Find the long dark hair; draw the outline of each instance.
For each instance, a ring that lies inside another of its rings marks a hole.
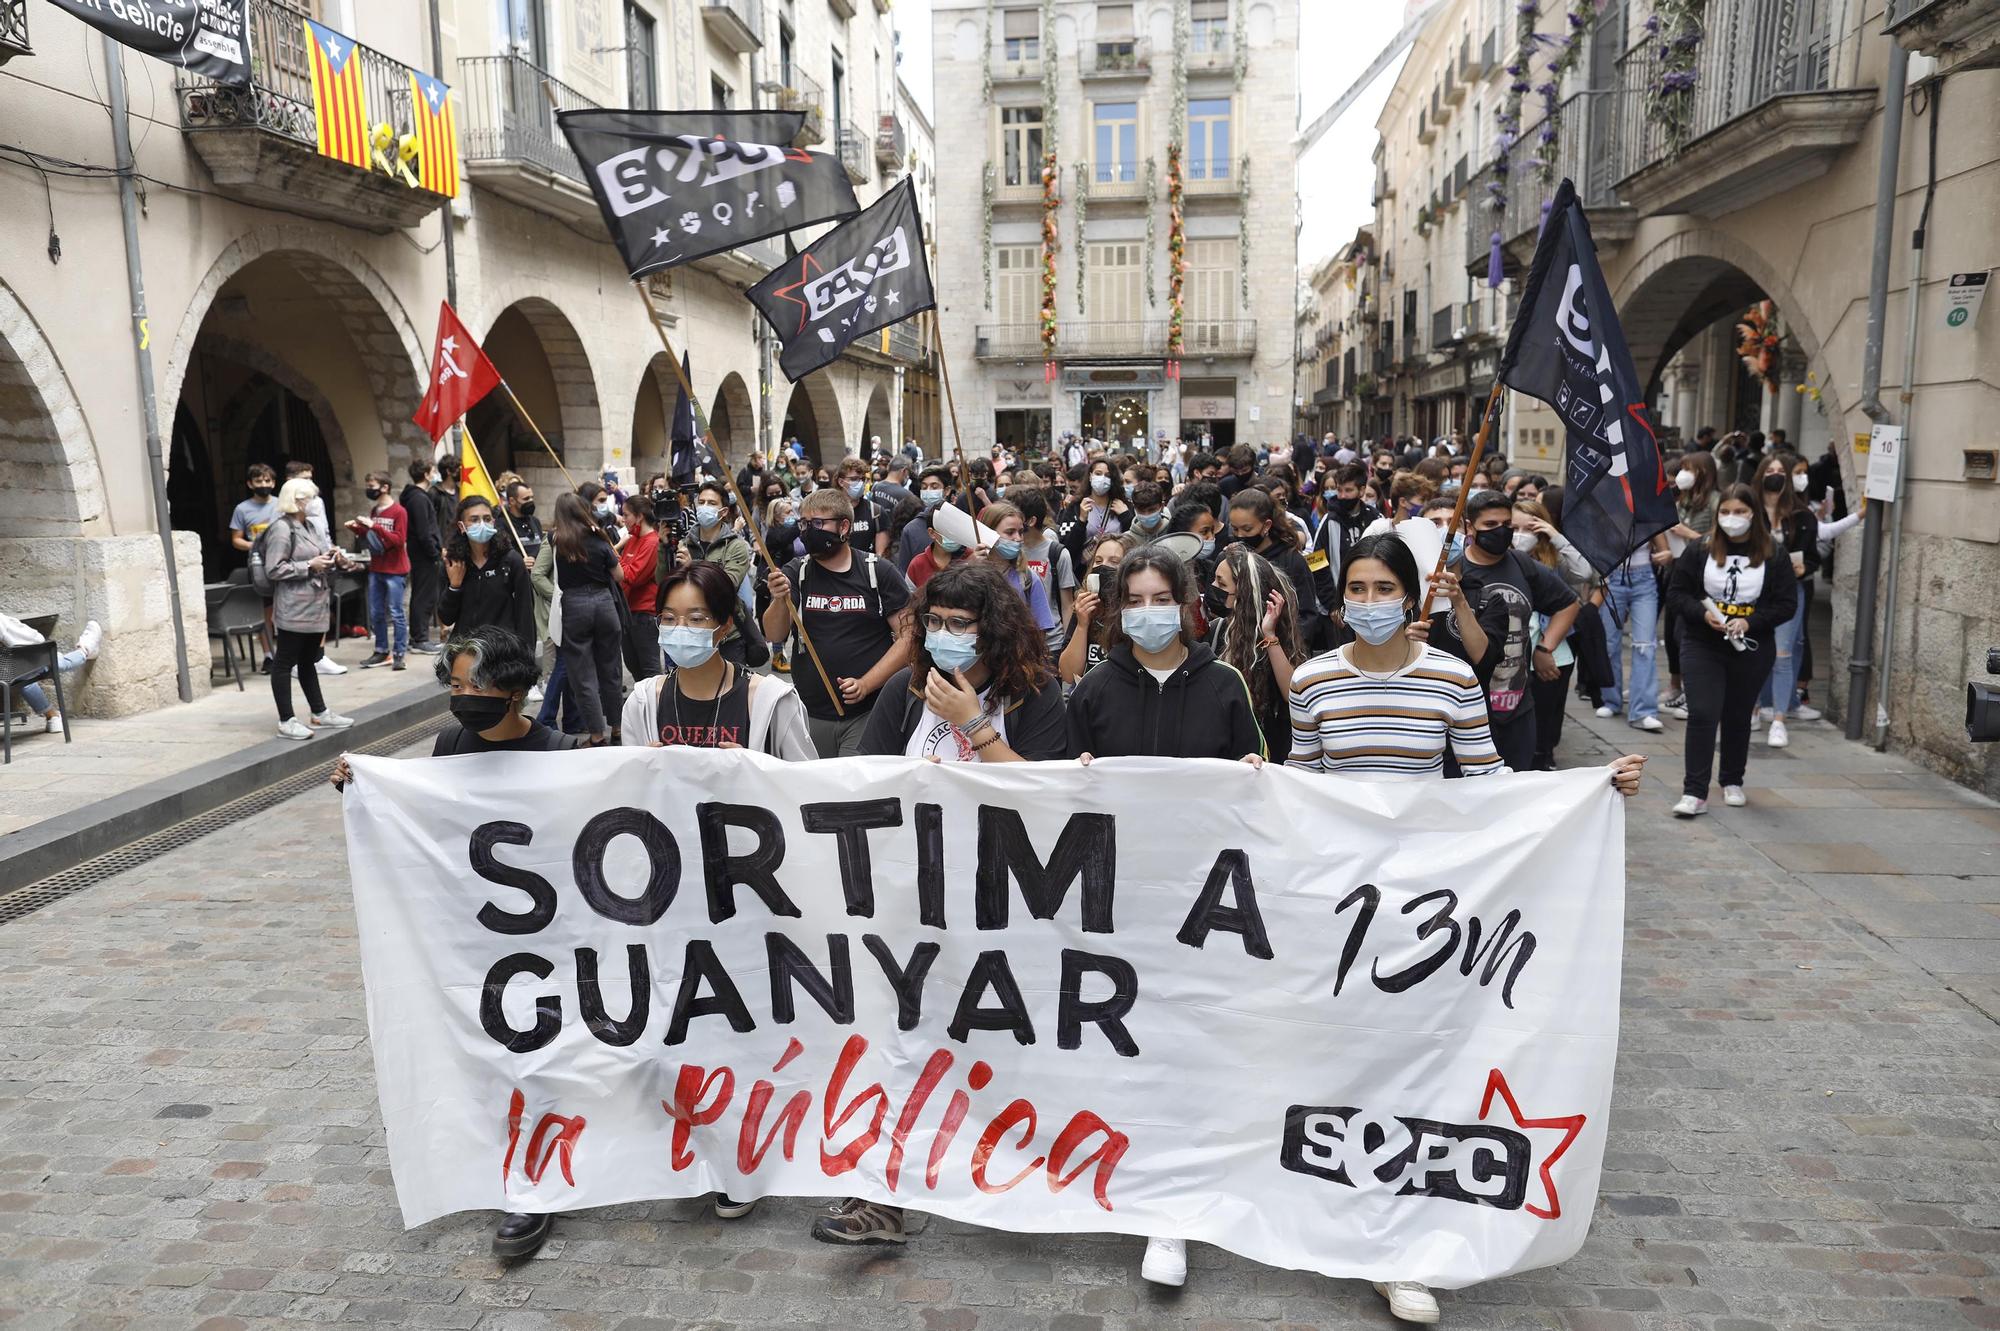
[[[1237,492],[1230,502],[1230,510],[1241,508],[1250,510],[1257,519],[1267,524],[1267,535],[1272,544],[1281,549],[1298,551],[1301,541],[1297,530],[1288,517],[1283,516],[1269,492],[1249,486]]]
[[[590,538],[595,537],[608,543],[609,539],[596,521],[587,501],[580,493],[564,493],[558,496],[554,512],[551,538],[559,558],[575,564],[587,563]],[[586,486],[596,483],[587,481]]]
[[[1181,611],[1180,639],[1184,645],[1192,641],[1190,622],[1192,610],[1199,595],[1197,578],[1191,565],[1156,545],[1146,545],[1129,552],[1118,567],[1107,607],[1107,618],[1110,628],[1106,646],[1113,648],[1128,641],[1122,626],[1122,613],[1130,581],[1134,575],[1150,570],[1159,572],[1164,576]]]
[[[1034,625],[1022,595],[1015,591],[993,563],[961,559],[934,574],[923,587],[915,613],[918,622],[933,609],[953,609],[977,616],[979,660],[986,665],[997,697],[1019,700],[1039,692],[1054,677],[1045,635]],[[919,631],[910,682],[911,693],[921,694],[933,663]]]
[[[1362,560],[1374,560],[1385,565],[1403,588],[1406,608],[1414,612],[1415,604],[1422,593],[1422,577],[1413,554],[1403,539],[1394,533],[1385,532],[1362,538],[1350,545],[1343,559],[1335,591],[1343,598],[1350,570],[1354,564]]]
[[[1717,525],[1709,539],[1710,552],[1717,566],[1725,565],[1732,539],[1721,530],[1719,508],[1722,503],[1734,500],[1744,503],[1751,511],[1751,526],[1744,536],[1734,541],[1743,547],[1752,568],[1760,565],[1773,553],[1773,539],[1760,494],[1747,485],[1738,482],[1725,488],[1717,499]]]
[[[1759,488],[1759,508],[1764,504],[1761,488],[1763,477],[1774,472],[1782,478],[1783,484],[1776,498],[1778,534],[1782,535],[1783,527],[1804,504],[1797,492],[1792,487],[1791,474],[1802,461],[1797,455],[1787,452],[1776,452],[1759,459],[1756,469],[1757,481]]]
[[[517,553],[514,538],[492,504],[482,496],[468,495],[460,498],[456,508],[456,520],[463,524],[469,511],[484,507],[493,518],[497,532],[487,546],[487,555],[490,560]],[[455,528],[447,540],[444,549],[444,557],[456,563],[470,564],[472,560],[472,543],[464,531]]]
[[[706,609],[720,626],[733,623],[734,608],[739,602],[736,586],[720,564],[709,560],[694,560],[671,571],[659,584],[658,606],[664,610],[668,595],[683,584],[691,585],[700,596]]]
[[[1268,560],[1241,544],[1227,551],[1222,562],[1230,568],[1235,583],[1234,606],[1218,624],[1222,659],[1243,675],[1248,684],[1256,715],[1263,716],[1276,700],[1276,683],[1265,652],[1259,644],[1265,597],[1274,590],[1285,600],[1275,633],[1282,651],[1295,666],[1306,654],[1300,640],[1295,592],[1288,580]]]

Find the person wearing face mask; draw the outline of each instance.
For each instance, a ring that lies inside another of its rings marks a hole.
[[[1060,628],[1060,623],[1050,603],[1050,593],[1047,583],[1035,573],[1026,556],[1026,522],[1021,510],[1010,503],[999,502],[987,506],[979,515],[979,521],[997,534],[997,539],[984,555],[1001,569],[1006,580],[1022,597],[1032,620],[1045,635]]]
[[[646,495],[634,495],[624,502],[625,538],[616,549],[620,567],[620,589],[625,601],[626,614],[621,617],[623,661],[636,682],[649,679],[661,672],[657,625],[658,567],[664,558],[650,500]]]
[[[737,588],[717,562],[697,561],[670,571],[662,586],[657,634],[658,647],[674,669],[635,688],[625,704],[621,720],[621,742],[626,745],[673,746],[745,749],[792,761],[810,761],[818,756],[809,733],[805,709],[793,685],[775,676],[758,676],[724,650],[738,613]],[[727,1218],[747,1213],[748,1205],[732,1213],[719,1198],[717,1212]]]
[[[676,568],[704,560],[719,564],[734,584],[741,585],[756,558],[753,545],[734,528],[735,510],[721,482],[705,482],[697,491],[694,498],[692,535],[678,544],[672,561]]]
[[[368,578],[368,612],[375,645],[374,654],[360,663],[363,669],[390,664],[394,670],[403,670],[409,635],[404,596],[410,565],[407,550],[408,521],[406,512],[394,498],[387,472],[370,472],[365,479],[365,493],[371,505],[370,512],[349,521],[345,526],[364,540],[370,555]]]
[[[539,673],[532,645],[503,627],[488,625],[450,636],[436,662],[436,678],[450,690],[450,719],[436,737],[431,756],[509,752],[547,752],[575,749],[581,737],[562,734],[527,718],[521,708]],[[501,1217],[490,1244],[494,1256],[510,1261],[524,1260],[538,1251],[553,1232],[554,1213],[507,1213]],[[354,777],[345,754],[335,762],[329,782],[342,793]]]
[[[1117,611],[1109,633],[1110,653],[1102,666],[1085,673],[1071,694],[1068,717],[1071,749],[1082,758],[1140,755],[1240,759],[1260,766],[1266,753],[1246,680],[1195,636],[1194,617],[1199,592],[1192,568],[1158,546],[1141,546],[1121,560],[1105,600]]]
[[[1788,559],[1799,585],[1798,608],[1792,616],[1773,631],[1774,653],[1772,668],[1759,695],[1759,715],[1752,720],[1753,731],[1760,720],[1769,723],[1768,747],[1781,748],[1788,746],[1787,722],[1799,708],[1798,693],[1811,592],[1811,578],[1820,565],[1818,522],[1803,496],[1807,477],[1804,462],[1789,453],[1773,452],[1757,462],[1758,491],[1766,522],[1782,556]]]
[[[854,515],[848,538],[849,544],[858,552],[886,556],[888,552],[887,534],[884,525],[885,511],[869,491],[869,474],[867,464],[857,457],[848,457],[839,465],[835,482],[846,496]]]
[[[229,535],[232,546],[247,555],[258,539],[278,518],[275,472],[267,464],[251,464],[246,473],[246,484],[251,496],[236,505],[230,520]],[[266,654],[265,671],[271,670],[269,662],[274,642],[272,631],[272,600],[268,596],[264,600],[265,625],[262,645]]]
[[[1720,734],[1719,780],[1728,806],[1746,805],[1744,783],[1755,703],[1775,660],[1775,632],[1798,612],[1798,586],[1791,561],[1772,535],[1758,491],[1736,484],[1721,492],[1714,534],[1705,542],[1690,545],[1675,562],[1666,593],[1680,620],[1689,714],[1684,750],[1685,774],[1683,795],[1672,810],[1677,817],[1690,818],[1704,814]]]
[[[921,589],[939,572],[952,565],[962,557],[968,557],[963,544],[948,537],[931,525],[927,525],[925,529],[930,539],[928,544],[910,563],[906,576],[914,589]]]
[[[1110,459],[1099,458],[1089,463],[1079,479],[1081,490],[1077,498],[1058,515],[1056,526],[1058,537],[1070,552],[1074,564],[1081,564],[1083,548],[1101,536],[1114,535],[1130,529],[1132,508],[1127,499],[1119,469]]]
[[[1109,656],[1110,616],[1106,610],[1118,567],[1127,553],[1140,547],[1141,540],[1132,532],[1099,539],[1087,554],[1091,562],[1065,628],[1065,643],[1057,663],[1063,683],[1072,685]]]
[[[599,496],[593,482],[586,482],[577,493],[558,497],[551,540],[554,551],[555,581],[560,594],[561,675],[551,675],[549,693],[556,694],[567,685],[592,744],[603,745],[612,739],[611,721],[622,704],[623,599],[619,585],[622,569],[608,532],[592,510]]]
[[[1382,514],[1362,497],[1369,473],[1359,462],[1338,465],[1331,473],[1331,493],[1323,498],[1325,515],[1306,552],[1306,561],[1313,578],[1315,599],[1329,614],[1341,601],[1336,578],[1347,551]]]
[[[825,758],[857,755],[868,715],[883,684],[911,660],[911,588],[891,562],[853,549],[848,539],[854,512],[844,491],[826,489],[807,496],[802,505],[801,536],[808,554],[767,576],[772,601],[762,617],[765,635],[774,646],[792,637],[799,613],[830,683],[839,693],[839,710],[803,645],[790,653],[793,679],[806,708],[816,751]]]
[[[1269,561],[1286,580],[1292,592],[1302,630],[1311,635],[1320,612],[1313,575],[1301,549],[1305,540],[1299,529],[1290,522],[1267,492],[1254,486],[1239,491],[1231,501],[1228,516],[1231,534],[1236,541]]]
[[[1524,772],[1533,769],[1537,738],[1531,678],[1551,680],[1561,675],[1554,656],[1581,611],[1581,603],[1556,572],[1520,555],[1513,547],[1512,501],[1501,491],[1487,490],[1469,496],[1464,519],[1470,533],[1462,556],[1451,566],[1463,595],[1450,599],[1450,613],[1442,616],[1435,644],[1467,661],[1486,688],[1493,744],[1511,769]],[[1547,622],[1538,641],[1531,632],[1532,618],[1539,614]],[[1474,612],[1469,619],[1458,611],[1461,601]]]
[[[421,458],[412,460],[407,467],[408,482],[403,488],[398,499],[408,516],[409,530],[407,547],[411,568],[409,579],[409,613],[412,651],[434,656],[441,649],[434,632],[443,582],[442,553],[446,529],[439,526],[429,489],[433,472],[432,462]]]
[[[1188,533],[1198,538],[1201,544],[1191,563],[1199,585],[1203,590],[1210,584],[1221,545],[1229,537],[1217,511],[1199,491],[1204,489],[1213,495],[1214,487],[1206,483],[1187,487],[1171,509],[1167,526],[1167,534]],[[1217,495],[1215,502],[1218,506],[1220,501]]]
[[[470,495],[460,501],[451,536],[443,551],[446,587],[439,606],[439,617],[452,635],[462,636],[487,625],[504,628],[529,644],[536,641],[534,594],[529,571],[513,543],[501,538],[492,508],[486,499]]]
[[[1242,545],[1230,546],[1216,566],[1213,584],[1204,592],[1204,610],[1210,626],[1208,642],[1218,658],[1236,669],[1246,680],[1267,752],[1283,753],[1290,744],[1289,695],[1295,667],[1306,658],[1294,590],[1269,561]]]
[[[1166,534],[1169,515],[1166,508],[1166,494],[1156,482],[1148,481],[1136,485],[1129,495],[1134,510],[1131,521],[1131,531],[1144,542]]]
[[[953,481],[948,470],[942,464],[924,468],[918,479],[916,493],[921,509],[919,517],[904,527],[894,546],[894,563],[907,574],[916,558],[932,545],[930,518],[939,505],[954,497]]]
[[[1663,562],[1656,551],[1651,558],[1656,568],[1670,575],[1671,563],[1692,543],[1705,541],[1713,530],[1721,486],[1716,458],[1705,450],[1684,454],[1674,474],[1680,522],[1665,534],[1669,556]],[[1688,715],[1680,663],[1680,626],[1672,604],[1666,603],[1664,635],[1669,672],[1668,695],[1659,702],[1661,712],[1684,721]],[[1614,674],[1620,669],[1619,644],[1616,630],[1607,617],[1606,628]],[[1659,597],[1664,602],[1664,582],[1660,582]],[[1606,702],[1615,704],[1615,698],[1607,697]]]
[[[1047,497],[1033,473],[1024,471],[1027,480],[1006,491],[1006,500],[1021,512],[1024,524],[1021,557],[1028,570],[1046,588],[1053,619],[1046,632],[1051,658],[1060,653],[1064,641],[1062,625],[1068,618],[1075,599],[1077,582],[1074,561],[1069,552],[1053,535],[1049,528],[1050,510]]]

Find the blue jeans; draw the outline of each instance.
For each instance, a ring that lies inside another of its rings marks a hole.
[[[46,693],[37,682],[20,682],[17,692],[22,701],[35,712],[46,714],[54,708]],[[63,672],[73,671],[85,661],[84,653],[78,648],[67,652],[58,653],[57,670]],[[43,671],[34,676],[35,681],[48,678],[48,671]]]
[[[1788,715],[1798,707],[1798,685],[1803,646],[1807,626],[1805,597],[1800,595],[1798,609],[1790,619],[1772,632],[1776,654],[1772,668],[1759,694],[1758,705],[1763,708],[1774,708],[1780,715]]]
[[[569,689],[566,666],[561,651],[555,653],[555,663],[544,685],[544,697],[535,720],[538,724],[552,728],[557,727],[559,714],[561,719],[561,728],[565,733],[582,734],[582,725],[579,708]]]
[[[1603,692],[1603,704],[1617,711],[1625,701],[1629,721],[1635,723],[1658,714],[1657,637],[1660,611],[1659,588],[1651,568],[1618,567],[1606,581],[1606,604],[1601,609],[1613,678],[1612,686]],[[1631,639],[1630,681],[1626,681],[1623,654],[1625,636]]]
[[[393,657],[400,658],[407,654],[408,628],[405,604],[406,575],[391,575],[371,572],[368,577],[368,608],[370,625],[374,636],[375,651],[379,654],[391,654],[390,639],[390,624],[394,629]]]

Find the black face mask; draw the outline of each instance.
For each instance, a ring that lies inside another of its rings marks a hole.
[[[1789,482],[1785,476],[1775,473],[1764,475],[1760,483],[1762,489],[1768,493],[1778,493],[1785,489]]]
[[[1204,611],[1210,620],[1219,620],[1225,618],[1229,612],[1226,594],[1218,588],[1211,586],[1202,593]]]
[[[1332,502],[1332,506],[1335,512],[1343,516],[1352,516],[1356,511],[1360,502],[1358,498],[1335,498]]]
[[[251,492],[255,495],[261,497],[268,497],[273,493],[274,487],[267,485],[257,485],[251,487]]]
[[[801,529],[800,536],[808,553],[815,557],[823,558],[837,551],[846,539],[836,532],[809,526]]]
[[[1474,544],[1485,553],[1497,556],[1502,554],[1511,547],[1513,533],[1511,527],[1503,525],[1474,533],[1472,539]]]
[[[532,499],[521,503],[518,512],[521,517],[529,517],[533,516],[535,509],[535,503]]]
[[[500,724],[512,710],[512,702],[510,698],[475,695],[459,695],[451,698],[449,704],[450,713],[468,731],[482,733]]]
[[[379,488],[371,487],[365,490],[366,497],[372,500],[379,499],[382,493]]]

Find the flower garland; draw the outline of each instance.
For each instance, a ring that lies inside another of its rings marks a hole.
[[[992,225],[996,178],[994,164],[989,160],[984,166],[982,174],[982,267],[986,308],[991,309],[993,304],[992,257]]]
[[[1157,199],[1157,172],[1155,159],[1149,156],[1146,162],[1145,195],[1146,234],[1144,264],[1147,301],[1149,306],[1157,306],[1157,291],[1155,281],[1155,249],[1156,229],[1155,206]]]
[[[1734,326],[1737,339],[1736,352],[1746,368],[1764,384],[1767,392],[1774,394],[1779,390],[1778,357],[1787,332],[1778,318],[1773,302],[1765,300],[1752,305]]]
[[[1179,361],[1184,349],[1184,307],[1185,233],[1183,213],[1184,182],[1181,161],[1181,145],[1176,138],[1168,143],[1167,190],[1169,217],[1168,254],[1169,306],[1167,338],[1168,378],[1179,379]]]
[[[1057,269],[1056,256],[1059,244],[1057,213],[1060,203],[1058,184],[1059,176],[1056,152],[1050,150],[1045,153],[1042,168],[1043,201],[1042,254],[1043,263],[1040,314],[1042,344],[1045,356],[1045,379],[1052,379],[1055,365],[1057,330]]]
[[[1537,88],[1543,99],[1544,119],[1537,145],[1537,159],[1542,184],[1546,187],[1554,185],[1560,169],[1561,84],[1566,76],[1580,65],[1586,41],[1598,15],[1599,0],[1570,0],[1566,16],[1566,31],[1549,62],[1543,83]]]
[[[1085,311],[1086,254],[1087,248],[1085,241],[1088,203],[1089,169],[1080,161],[1073,168],[1077,246],[1076,277],[1076,310],[1080,317]]]
[[[982,69],[982,96],[984,104],[990,104],[992,99],[992,67],[994,56],[993,31],[993,9],[989,6],[986,11],[983,49],[986,53]]]
[[[1666,157],[1677,157],[1693,130],[1698,57],[1704,38],[1704,13],[1707,0],[1658,0],[1654,11],[1644,23],[1644,32],[1659,41],[1658,81],[1648,91],[1645,109],[1646,119],[1663,133]]]
[[[1507,209],[1512,150],[1520,134],[1523,101],[1530,88],[1530,72],[1533,50],[1539,40],[1536,30],[1539,13],[1539,0],[1519,0],[1516,6],[1515,54],[1505,69],[1508,82],[1506,97],[1496,118],[1496,137],[1494,147],[1493,178],[1488,184],[1488,207],[1495,215],[1495,226],[1491,235],[1487,280],[1490,287],[1498,287],[1504,279],[1504,220]],[[1425,223],[1420,209],[1419,229],[1423,231]]]
[[[1241,183],[1239,237],[1239,274],[1241,303],[1244,310],[1248,310],[1250,303],[1250,281],[1249,277],[1250,241],[1249,211],[1251,194],[1250,177],[1251,159],[1247,153],[1241,157],[1239,165]]]
[[[1236,0],[1235,11],[1232,26],[1233,48],[1233,67],[1234,83],[1238,90],[1242,87],[1247,69],[1249,49],[1245,8],[1245,0]],[[1178,11],[1186,6],[1176,6]]]

